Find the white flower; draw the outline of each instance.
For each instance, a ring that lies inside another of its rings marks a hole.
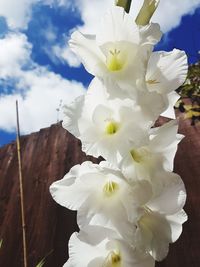
[[[136,184],[135,187],[128,184],[126,180],[118,169],[114,169],[109,166],[107,162],[101,162],[100,165],[94,164],[90,162],[84,162],[83,164],[74,166],[66,176],[61,180],[53,183],[50,187],[50,191],[55,201],[61,205],[70,209],[78,211],[77,218],[79,227],[82,228],[90,224],[93,225],[97,225],[106,226],[112,229],[116,229],[126,240],[132,240],[135,229],[131,223],[133,219],[133,212],[137,206],[146,201],[146,200],[152,193],[149,188],[145,183]]]
[[[69,131],[74,135],[81,140],[83,151],[92,156],[97,157],[102,156],[111,163],[117,164],[127,152],[130,146],[131,141],[136,142],[142,138],[145,140],[146,130],[151,126],[153,121],[150,121],[150,117],[155,118],[155,115],[148,114],[147,109],[143,112],[142,108],[129,99],[108,99],[104,84],[99,79],[94,79],[91,84],[86,95],[78,98],[70,105],[65,107],[64,111],[65,115],[63,121],[63,127]]]
[[[123,90],[137,88],[137,81],[144,78],[146,70],[146,65],[154,44],[159,40],[160,40],[161,34],[158,24],[151,24],[140,29],[135,23],[133,18],[120,7],[113,7],[102,19],[102,21],[96,35],[84,35],[77,31],[72,34],[71,39],[69,43],[72,50],[79,56],[87,71],[97,77],[105,79],[109,78],[116,82],[119,87]]]
[[[167,255],[169,247],[169,243],[173,243],[178,239],[181,234],[182,230],[182,225],[187,219],[187,215],[182,209],[185,203],[186,198],[186,194],[184,185],[181,179],[177,174],[171,173],[166,173],[166,177],[163,180],[164,183],[162,192],[157,196],[153,198],[144,205],[138,211],[140,215],[137,221],[137,227],[135,239],[136,246],[143,252],[149,252],[155,260],[160,261],[164,259]]]
[[[85,230],[81,230],[80,233],[73,233],[69,241],[69,258],[68,262],[63,267],[122,267],[154,267],[155,263],[153,259],[149,255],[145,255],[137,251],[131,247],[123,240],[117,238],[116,234],[109,230],[105,228],[99,227],[90,227]]]
[[[148,63],[146,78],[147,89],[151,92],[156,92],[162,95],[168,103],[169,108],[162,115],[169,117],[175,118],[174,114],[173,107],[180,96],[174,92],[172,92],[183,84],[187,76],[188,68],[187,57],[184,51],[181,51],[177,49],[172,50],[174,51],[168,52],[164,52],[164,51],[152,53]]]
[[[144,140],[142,136],[137,139],[136,142],[133,141],[128,153],[121,162],[120,167],[125,177],[130,181],[137,179],[146,179],[153,182],[153,180],[158,182],[163,171],[173,171],[173,167],[175,154],[177,150],[178,143],[182,140],[183,136],[177,133],[178,128],[178,124],[176,120],[167,123],[160,127],[154,128],[150,130],[147,138]],[[158,185],[154,182],[155,186]]]

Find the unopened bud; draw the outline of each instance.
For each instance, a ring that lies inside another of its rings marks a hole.
[[[160,1],[158,0],[144,0],[143,6],[142,7],[136,19],[136,24],[139,25],[144,26],[149,24],[151,18],[156,10],[158,6]]]
[[[115,5],[118,6],[123,7],[126,12],[129,13],[132,0],[115,0]]]

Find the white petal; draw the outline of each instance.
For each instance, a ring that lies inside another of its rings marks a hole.
[[[164,168],[168,171],[173,171],[174,159],[177,149],[178,143],[183,139],[183,135],[181,135],[177,134],[178,128],[178,122],[175,120],[164,124],[163,126],[156,128],[153,129],[153,135],[151,136],[150,147],[150,148],[152,152],[160,154],[160,158],[162,158]]]
[[[172,92],[166,95],[164,95],[162,96],[166,99],[167,103],[167,109],[160,115],[168,118],[174,119],[176,118],[175,113],[174,107],[176,103],[180,97],[180,95],[174,91],[175,92]]]
[[[167,220],[162,216],[158,213],[146,213],[148,214],[144,214],[144,216],[140,221],[138,229],[136,243],[138,243],[140,249],[144,250],[150,253],[155,260],[160,261],[164,259],[167,256],[169,248],[169,244],[171,240],[171,231],[170,226]]]
[[[148,181],[143,180],[133,183],[132,188],[133,186],[133,193],[137,202],[137,204],[138,206],[142,206],[146,204],[152,197],[152,188],[151,184]]]
[[[184,184],[180,176],[174,173],[164,173],[163,171],[163,177],[160,178],[165,181],[163,181],[164,185],[163,184],[163,189],[160,194],[153,199],[147,204],[150,209],[154,211],[161,212],[159,213],[170,215],[170,214],[174,214],[181,210],[185,204],[186,198],[186,193]]]
[[[90,190],[86,183],[77,182],[77,177],[84,174],[84,172],[88,173],[88,176],[92,169],[93,169],[94,172],[96,165],[89,162],[85,162],[85,163],[81,165],[77,165],[72,168],[68,174],[64,176],[64,178],[60,180],[53,183],[50,187],[50,192],[54,200],[59,204],[70,209],[75,210],[79,209],[81,206],[89,196],[90,194]]]
[[[153,267],[155,266],[155,262],[153,258],[149,255],[144,253],[142,253],[128,245],[126,241],[122,240],[117,240],[118,246],[121,254],[122,260],[122,266],[127,267]]]
[[[70,105],[64,106],[64,115],[62,124],[63,128],[64,128],[74,135],[74,136],[79,137],[80,135],[80,134],[77,121],[80,117],[82,112],[82,109],[85,97],[83,96],[79,96],[81,97],[76,98]]]
[[[124,11],[124,9],[120,7],[114,7],[108,11],[104,16],[102,19],[99,29],[96,36],[98,45],[101,45],[105,43],[110,42],[124,41],[124,40],[138,44],[139,44],[139,31],[137,26],[134,22],[134,19]]]
[[[65,267],[74,267],[74,266],[71,262],[69,258],[68,261],[62,266]]]
[[[102,263],[104,258],[103,258],[105,254],[105,245],[106,239],[101,245],[101,243],[97,246],[87,243],[88,236],[87,233],[81,232],[80,234],[76,233],[72,234],[72,235],[69,241],[69,254],[70,260],[73,266],[76,267],[86,266],[95,259],[100,258],[102,258],[101,264]],[[99,232],[96,232],[97,237],[99,234]],[[96,265],[99,267],[101,267],[101,265]]]
[[[173,120],[169,122],[164,124],[163,126],[155,128],[153,128],[152,135],[152,137],[150,143],[151,150],[156,151],[161,151],[167,147],[176,140],[176,137],[178,129],[178,122],[177,120]]]
[[[158,93],[165,94],[169,93],[173,91],[183,84],[185,80],[187,75],[188,69],[187,57],[184,51],[179,50],[175,49],[171,52],[153,52],[148,64],[146,79],[149,91],[157,91]]]
[[[177,213],[173,215],[172,215],[166,217],[170,224],[171,230],[171,242],[175,242],[180,236],[182,232],[182,224],[187,221],[188,218],[187,215],[184,210],[182,210]]]
[[[103,54],[99,48],[96,43],[96,39],[94,35],[84,35],[81,33],[77,31],[75,31],[72,35],[69,44],[72,50],[80,59],[84,66],[88,72],[94,75],[99,74],[100,77],[102,75],[101,74],[105,72],[105,64],[102,62],[105,62],[105,58]]]
[[[98,127],[103,131],[105,131],[106,121],[109,117],[110,118],[112,119],[113,115],[113,112],[106,106],[102,105],[98,105],[95,109],[92,116],[92,120],[97,126]]]
[[[161,95],[156,92],[140,92],[139,98],[138,100],[138,104],[141,106],[145,116],[151,121],[152,125],[153,125],[158,118],[161,113],[166,109],[166,102]]]
[[[141,40],[142,38],[141,42],[142,46],[144,44],[153,45],[157,44],[160,40],[162,36],[162,31],[161,33],[159,24],[155,23],[151,23],[145,26],[140,26],[139,28],[140,30]]]

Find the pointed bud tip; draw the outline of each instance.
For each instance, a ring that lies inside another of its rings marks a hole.
[[[160,2],[160,0],[144,0],[143,6],[142,6],[136,19],[136,24],[139,25],[144,26],[148,25],[152,17],[158,6]]]

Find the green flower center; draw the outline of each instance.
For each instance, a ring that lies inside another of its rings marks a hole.
[[[106,64],[109,71],[118,71],[122,69],[124,65],[124,60],[122,60],[122,58],[120,50],[114,49],[113,51],[109,51],[109,53],[107,57],[107,61]]]
[[[105,130],[106,134],[111,135],[115,134],[118,130],[119,129],[119,125],[115,122],[111,121],[112,122],[107,123]]]
[[[141,162],[145,161],[146,158],[149,157],[149,153],[150,154],[148,149],[146,147],[142,147],[138,149],[132,149],[130,152],[131,155],[134,161],[138,163],[143,163]]]
[[[105,267],[121,267],[121,257],[119,251],[111,251],[106,258],[106,259],[103,265]]]
[[[103,193],[104,193],[106,197],[109,197],[115,194],[116,192],[117,190],[118,192],[119,186],[116,182],[110,181],[109,181],[104,185],[103,189]]]
[[[153,213],[151,209],[146,206],[144,206],[144,210],[145,212],[141,217],[138,222],[138,225],[140,228],[147,229],[153,225],[152,215]]]

